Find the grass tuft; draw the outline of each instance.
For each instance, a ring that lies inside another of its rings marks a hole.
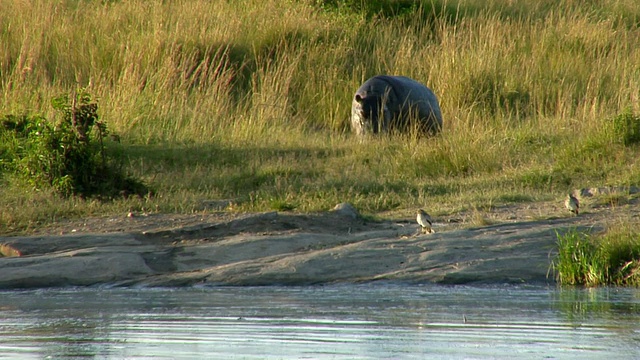
[[[559,255],[552,265],[559,285],[582,285],[590,287],[611,285],[622,286],[640,286],[640,236],[628,224],[624,226],[617,226],[603,235],[593,235],[576,231],[575,229],[564,234],[558,234]]]
[[[625,109],[624,111],[613,118],[614,133],[617,141],[619,141],[626,146],[640,143],[640,115],[636,115],[629,109]]]

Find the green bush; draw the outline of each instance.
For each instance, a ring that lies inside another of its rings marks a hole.
[[[144,195],[149,191],[143,184],[124,175],[113,158],[107,155],[105,145],[108,134],[106,124],[98,120],[97,105],[88,94],[82,92],[70,99],[66,94],[52,99],[52,107],[61,115],[57,121],[52,122],[41,116],[13,115],[5,115],[0,128],[0,138],[3,144],[0,148],[0,172],[11,171],[37,189],[51,187],[63,196],[71,195],[109,197],[132,194]]]

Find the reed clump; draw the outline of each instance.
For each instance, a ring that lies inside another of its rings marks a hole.
[[[552,266],[557,280],[560,285],[578,285],[591,287],[611,285],[622,286],[640,286],[640,233],[637,227],[629,223],[617,225],[606,233],[593,235],[573,230],[558,236],[558,243],[559,253]]]

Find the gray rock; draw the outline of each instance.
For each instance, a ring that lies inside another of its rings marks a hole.
[[[352,219],[356,219],[359,217],[359,213],[355,207],[349,203],[338,203],[333,209],[334,212],[342,216],[344,216]]]
[[[608,187],[586,188],[574,191],[580,194],[580,196],[585,197],[591,197],[600,195],[617,194],[627,194],[631,195],[640,192],[640,188],[633,186],[628,187],[620,186],[617,187],[613,186]]]
[[[549,267],[557,248],[557,234],[577,228],[581,231],[601,231],[598,226],[593,227],[593,220],[583,217],[501,224],[468,229],[444,229],[430,236],[415,236],[415,227],[400,223],[353,220],[333,212],[319,214],[301,215],[269,213],[245,216],[236,219],[166,230],[126,233],[80,234],[56,236],[0,237],[0,245],[13,249],[10,256],[0,257],[0,289],[63,286],[167,286],[218,285],[300,285],[365,282],[382,280],[406,283],[554,283],[553,274],[549,274]],[[348,204],[341,204],[340,209],[354,208]],[[579,221],[586,219],[588,226],[580,226]]]

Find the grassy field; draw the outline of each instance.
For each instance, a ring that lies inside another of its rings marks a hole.
[[[60,219],[120,214],[130,211],[194,213],[208,211],[205,200],[229,200],[227,211],[244,212],[274,209],[307,212],[328,210],[340,202],[350,202],[367,215],[412,214],[416,207],[425,207],[435,215],[516,202],[562,199],[569,190],[591,186],[640,184],[640,150],[637,135],[640,128],[640,3],[635,0],[395,1],[302,0],[192,1],[7,1],[0,4],[0,114],[37,114],[53,119],[51,98],[83,88],[98,101],[100,117],[122,142],[108,142],[107,149],[123,158],[126,171],[153,189],[153,195],[104,201],[60,196],[47,189],[36,189],[12,174],[0,174],[0,234],[22,232]],[[431,139],[410,134],[358,142],[348,129],[352,95],[363,80],[380,73],[410,76],[430,86],[440,99],[444,120],[443,134]]]

